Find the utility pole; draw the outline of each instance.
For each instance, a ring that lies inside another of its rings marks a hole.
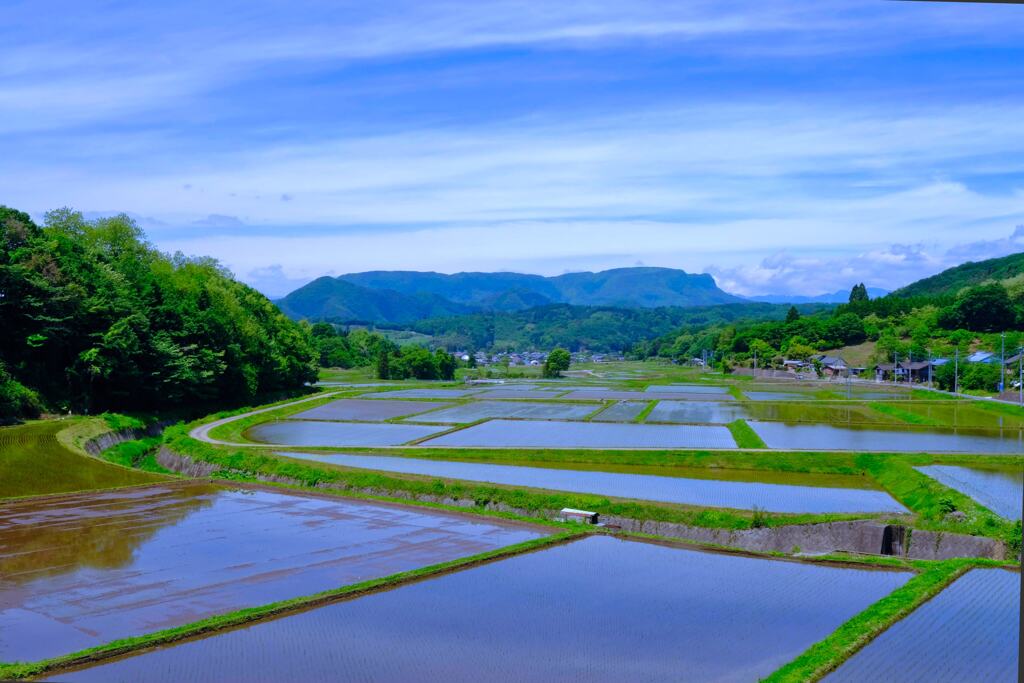
[[[957,394],[959,393],[958,386],[958,370],[959,350],[958,346],[955,351],[955,359],[954,382],[954,393]]]
[[[930,348],[925,348],[928,356],[928,384],[929,388],[932,388],[932,356]]]
[[[1000,372],[1000,378],[998,388],[1000,394],[1005,390],[1005,375],[1006,371],[1005,362],[1005,331],[1001,333],[1001,339]]]
[[[1018,384],[1019,392],[1019,402],[1021,407],[1024,408],[1024,346],[1021,346],[1018,350],[1019,380]]]
[[[898,384],[898,376],[897,372],[898,364],[898,353],[894,351],[893,358],[894,356],[893,379],[894,384]]]

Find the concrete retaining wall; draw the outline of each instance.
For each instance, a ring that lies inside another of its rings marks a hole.
[[[104,433],[87,441],[83,445],[84,450],[92,456],[97,456],[105,450],[120,443],[160,435],[166,427],[166,423],[157,423],[144,428],[127,428]]]

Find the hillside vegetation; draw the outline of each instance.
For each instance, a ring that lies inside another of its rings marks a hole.
[[[95,413],[107,409],[143,410],[173,408],[223,400],[242,401],[266,392],[297,387],[316,378],[315,352],[307,330],[287,318],[264,296],[237,281],[212,259],[162,255],[147,242],[138,226],[127,215],[88,221],[79,213],[66,209],[49,212],[41,228],[26,214],[0,205],[0,395],[0,420],[35,414],[41,409]]]
[[[954,296],[966,287],[982,284],[989,281],[1004,281],[1024,274],[1024,252],[1003,257],[976,262],[968,262],[916,282],[893,292],[893,296],[902,298],[926,296],[930,297],[947,296]]]

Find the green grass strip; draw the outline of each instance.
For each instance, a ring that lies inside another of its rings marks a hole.
[[[464,569],[487,562],[570,541],[586,534],[573,531],[550,536],[546,536],[467,557],[432,565],[313,594],[240,610],[140,636],[121,639],[102,645],[58,657],[27,663],[0,663],[0,680],[19,679],[58,669],[95,662],[158,645],[162,645],[244,624],[389,588],[415,580]]]
[[[908,582],[845,623],[825,639],[813,645],[801,655],[775,672],[764,681],[772,683],[802,683],[818,680],[844,662],[890,626],[907,616],[922,604],[933,597],[967,571],[976,566],[990,566],[996,564],[959,559],[937,562],[912,578]]]
[[[728,394],[732,396],[736,399],[741,401],[748,400],[739,387],[735,385],[730,385],[728,388]]]
[[[768,446],[748,423],[742,419],[738,419],[727,424],[727,426],[739,448],[750,449],[764,449]]]
[[[654,409],[659,401],[657,400],[653,400],[648,403],[645,407],[633,420],[634,423],[643,423]]]
[[[874,402],[868,404],[870,408],[877,412],[897,419],[905,423],[915,425],[943,426],[937,422],[925,416],[910,412],[894,406],[882,403]]]

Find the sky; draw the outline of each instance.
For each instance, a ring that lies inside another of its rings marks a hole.
[[[644,265],[711,273],[722,288],[737,294],[817,294],[848,288],[857,281],[889,290],[956,264],[1024,250],[1024,5],[865,0],[681,1],[541,0],[322,2],[201,1],[119,2],[4,0],[0,32],[0,202],[41,218],[47,210],[68,206],[94,217],[127,212],[161,250],[213,256],[269,296],[279,296],[318,276],[377,269],[515,271],[545,274]]]

